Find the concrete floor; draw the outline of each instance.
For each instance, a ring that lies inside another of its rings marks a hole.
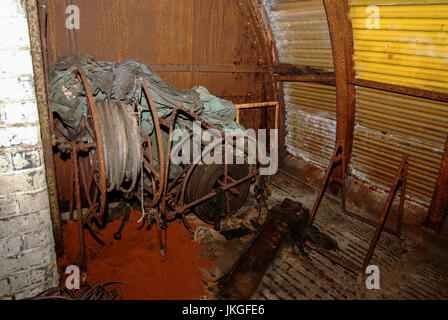
[[[297,253],[290,247],[282,248],[262,279],[251,299],[425,299],[448,299],[448,254],[446,243],[432,236],[404,233],[400,239],[383,231],[374,253],[370,265],[378,265],[380,272],[380,290],[367,290],[365,282],[365,278],[346,270],[313,250],[307,249],[308,259]],[[338,254],[361,266],[375,228],[356,219],[344,215],[335,197],[327,196],[321,202],[314,225],[337,241],[340,249]],[[217,278],[227,271],[238,258],[241,252],[254,234],[230,241],[218,237],[211,241],[204,241],[202,248],[202,255],[215,261],[217,268],[208,272],[211,278]],[[269,206],[282,202],[285,197],[301,202],[306,208],[312,208],[317,193],[315,189],[300,181],[284,171],[280,171],[271,181],[272,194],[268,202]],[[255,204],[251,198],[233,221],[237,225],[241,223],[248,225],[247,211]],[[394,208],[388,223],[392,228],[394,221]],[[354,212],[365,214],[366,207]],[[428,242],[428,237],[434,240]]]

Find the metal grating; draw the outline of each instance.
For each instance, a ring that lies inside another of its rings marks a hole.
[[[330,38],[325,10],[322,0],[295,1],[287,2],[279,0],[264,0],[265,6],[268,12],[271,25],[276,40],[280,63],[281,62],[307,66],[317,67],[331,71],[333,70],[333,59]]]
[[[434,0],[381,0],[377,1],[359,0],[349,0],[350,12],[352,21],[354,41],[354,59],[357,78],[441,92],[448,92],[448,34],[448,1]],[[375,5],[377,9],[378,25],[371,24],[374,11],[368,5]]]
[[[336,131],[336,99],[335,87],[314,83],[286,83],[284,87],[285,92],[286,110],[286,122],[287,132],[286,141],[287,151],[293,155],[300,157],[324,167],[327,166],[334,148]]]
[[[407,153],[410,157],[410,162],[408,180],[408,193],[426,201],[430,200],[435,186],[443,154],[445,141],[448,130],[448,103],[440,102],[372,89],[357,87],[357,96],[356,120],[352,162],[353,174],[389,188],[392,184],[403,154]]]

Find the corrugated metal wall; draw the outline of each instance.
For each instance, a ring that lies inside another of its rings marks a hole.
[[[349,0],[354,36],[354,56],[356,76],[363,79],[444,92],[448,92],[448,1],[412,0]],[[403,154],[407,152],[410,156],[409,179],[409,194],[424,201],[429,201],[433,193],[444,149],[444,144],[448,128],[448,104],[384,91],[357,87],[357,99],[353,154],[351,169],[354,175],[387,188],[391,185]],[[289,153],[326,167],[334,147],[335,131],[335,88],[327,85],[305,83],[285,83],[286,119],[287,130],[286,145]],[[323,2],[314,0],[304,1],[264,0],[276,40],[280,62],[318,67],[333,71],[331,44]],[[379,11],[379,29],[369,29],[372,20],[368,19],[374,12],[370,5],[376,5]]]
[[[350,12],[352,19],[355,55],[354,56],[356,73],[358,78],[442,92],[448,92],[448,1],[434,0],[383,0],[379,1],[357,0],[349,0]],[[376,26],[370,22],[375,15],[378,23]],[[368,5],[376,5],[376,8],[369,8]]]
[[[422,0],[349,0],[354,36],[354,59],[357,78],[443,92],[448,92],[448,28],[448,1]],[[351,165],[355,175],[386,187],[390,187],[403,154],[407,152],[410,156],[409,179],[409,194],[428,203],[432,196],[441,162],[448,126],[448,104],[420,98],[377,90],[358,87],[353,154]],[[379,23],[375,26],[370,18],[375,13],[375,9]],[[376,8],[368,7],[375,4]]]
[[[306,159],[322,166],[327,166],[334,146],[336,125],[335,117],[336,103],[334,87],[325,85],[309,83],[284,83],[284,89],[286,108],[286,124],[287,128],[286,145],[287,151],[293,155]],[[334,71],[331,43],[323,0],[294,1],[276,0],[264,0],[275,38],[280,62],[290,63],[298,65],[316,67],[330,71]]]
[[[286,108],[286,124],[287,128],[286,147],[289,153],[325,167],[329,163],[335,143],[336,131],[336,106],[335,87],[314,83],[286,83],[284,87]]]
[[[392,185],[403,154],[407,153],[410,157],[408,184],[408,193],[423,200],[429,200],[433,193],[443,154],[445,141],[448,130],[448,103],[437,102],[430,100],[377,90],[357,87],[357,103],[353,153],[351,165],[354,174],[388,188]]]
[[[333,69],[333,61],[331,45],[326,15],[322,0],[293,1],[277,0],[263,0],[268,11],[272,29],[276,40],[280,63],[281,62],[317,67],[332,71]]]

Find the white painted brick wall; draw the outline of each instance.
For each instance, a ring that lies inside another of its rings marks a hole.
[[[57,284],[58,278],[47,187],[43,162],[39,123],[35,94],[30,46],[24,1],[18,0],[3,0],[0,12],[0,299],[19,299],[36,295],[42,291]]]

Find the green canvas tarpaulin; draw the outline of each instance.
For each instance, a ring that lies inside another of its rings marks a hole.
[[[80,67],[85,73],[89,81],[95,100],[100,101],[121,100],[127,104],[138,103],[142,106],[142,130],[144,135],[151,135],[154,128],[148,102],[145,95],[142,95],[141,79],[145,80],[156,105],[158,116],[162,118],[168,118],[175,106],[182,106],[194,112],[201,117],[208,123],[223,131],[230,129],[244,129],[234,121],[236,116],[236,109],[233,103],[210,94],[206,88],[200,86],[187,90],[178,89],[166,83],[146,65],[136,60],[131,59],[119,64],[111,62],[97,61],[93,57],[74,55],[52,65],[50,70],[51,86],[50,98],[54,112],[60,117],[62,123],[57,127],[67,138],[73,141],[85,141],[88,135],[81,121],[82,117],[87,111],[85,92],[80,78],[74,76],[74,71]],[[191,128],[193,122],[186,118],[179,117],[177,125],[182,127]]]

